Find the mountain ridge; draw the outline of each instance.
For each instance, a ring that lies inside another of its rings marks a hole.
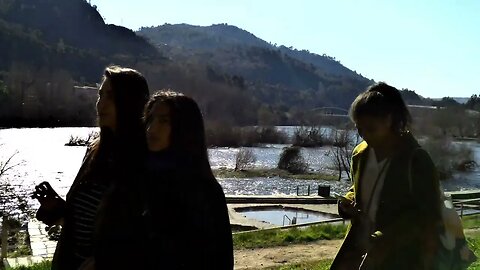
[[[195,26],[187,24],[166,24],[156,27],[144,27],[136,32],[158,47],[162,54],[175,61],[194,61],[203,63],[210,67],[215,73],[232,75],[243,78],[251,90],[251,94],[256,96],[263,102],[278,106],[285,105],[298,108],[305,107],[309,108],[327,105],[336,105],[344,108],[348,107],[358,93],[364,90],[372,81],[343,66],[335,58],[311,53],[306,50],[301,51],[271,44],[249,32],[238,27],[226,24],[216,24],[209,26]],[[277,96],[272,97],[270,93],[263,93],[267,88]]]
[[[82,119],[84,112],[92,110],[83,98],[78,98],[70,91],[74,85],[95,85],[100,79],[103,69],[111,63],[132,67],[143,73],[149,82],[151,90],[171,88],[191,96],[197,100],[208,121],[233,125],[271,125],[302,122],[301,113],[318,107],[329,106],[348,108],[355,97],[374,81],[368,79],[345,67],[333,57],[275,45],[233,25],[219,24],[208,27],[164,24],[160,40],[154,36],[158,29],[144,27],[137,32],[121,26],[106,24],[96,7],[83,0],[1,0],[0,5],[0,64],[0,124],[10,125],[19,123],[44,121],[45,125],[64,125],[70,123],[90,123],[88,119]],[[81,102],[88,105],[79,108]]]

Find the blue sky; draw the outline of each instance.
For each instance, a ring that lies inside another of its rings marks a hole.
[[[420,1],[408,0],[384,1],[310,0],[285,1],[279,0],[135,0],[90,0],[95,4],[108,23],[121,25],[136,30],[143,26],[154,26],[166,23],[185,23],[197,25],[209,25],[219,23],[226,23],[240,27],[269,42],[307,50],[320,54],[325,53],[334,57],[347,67],[377,81],[384,81],[399,88],[409,88],[426,97],[467,97],[480,92],[480,1],[472,0],[426,0]]]

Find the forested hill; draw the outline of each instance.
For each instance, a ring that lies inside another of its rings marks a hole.
[[[85,0],[0,0],[0,94],[0,127],[17,126],[52,126],[95,125],[95,84],[99,82],[104,68],[110,64],[124,65],[140,70],[149,80],[152,91],[164,88],[172,88],[190,95],[197,99],[208,120],[235,125],[253,124],[257,123],[257,111],[259,104],[239,87],[233,84],[231,79],[226,77],[214,81],[208,79],[206,66],[171,61],[162,55],[157,48],[130,29],[114,25],[106,24],[97,8]],[[94,88],[73,87],[77,85],[88,85]]]
[[[129,64],[148,58],[156,58],[160,56],[157,50],[149,43],[129,29],[118,26],[105,24],[104,20],[95,7],[83,0],[1,0],[0,5],[0,53],[1,57],[0,70],[8,70],[14,62],[48,67],[53,69],[60,68],[68,70],[76,78],[82,78],[88,81],[97,80],[102,69],[107,64],[112,62]]]
[[[298,50],[269,43],[238,27],[225,24],[219,24],[206,27],[183,24],[172,25],[167,24],[160,26],[140,29],[139,34],[145,37],[158,47],[165,56],[177,61],[185,61],[205,63],[210,69],[210,73],[219,75],[226,74],[233,75],[244,80],[252,91],[253,95],[263,102],[274,105],[281,105],[307,108],[323,106],[336,106],[347,108],[355,96],[372,81],[345,67],[333,57],[311,53],[305,50]]]
[[[257,125],[295,124],[302,121],[300,116],[315,108],[326,106],[348,108],[355,96],[373,82],[350,70],[333,57],[271,44],[238,27],[222,24],[205,27],[186,25],[166,25],[150,28],[143,28],[136,33],[130,29],[105,23],[97,7],[84,0],[0,0],[0,105],[0,126],[30,126],[95,125],[95,111],[94,107],[95,91],[81,89],[93,89],[99,81],[106,64],[118,64],[136,68],[147,77],[152,91],[164,88],[171,88],[193,96],[199,103],[208,122],[236,125]],[[90,85],[91,88],[75,88],[75,85]]]

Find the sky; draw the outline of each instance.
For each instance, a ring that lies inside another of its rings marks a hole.
[[[183,23],[206,26],[213,24],[226,23],[243,29],[268,42],[279,45],[292,46],[297,49],[306,49],[313,53],[324,54],[334,57],[348,68],[376,81],[383,81],[400,89],[407,88],[425,97],[469,97],[473,94],[480,94],[480,1],[474,0],[331,0],[300,0],[294,1],[272,0],[91,0],[91,5],[96,5],[107,23],[120,25],[136,30],[143,26]]]

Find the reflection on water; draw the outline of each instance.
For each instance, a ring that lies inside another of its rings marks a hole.
[[[333,164],[329,155],[329,147],[321,147],[319,148],[306,148],[302,149],[302,154],[309,165],[311,171],[327,171],[332,169]],[[255,167],[265,169],[276,168],[282,151],[288,145],[267,145],[264,147],[252,147],[252,148],[257,159],[255,163]],[[211,161],[212,168],[219,168],[223,167],[232,169],[235,168],[235,157],[238,150],[237,148],[227,148],[224,147],[220,148],[209,149],[210,163]]]
[[[302,224],[323,221],[332,219],[337,217],[333,215],[320,212],[310,211],[299,209],[292,208],[272,207],[268,208],[264,208],[256,209],[254,208],[242,210],[242,209],[236,211],[239,212],[247,218],[265,222],[281,226],[285,225]]]
[[[85,137],[92,131],[96,132],[97,128],[47,128],[42,129],[35,128],[31,129],[0,129],[0,144],[4,144],[0,148],[0,160],[4,160],[18,150],[18,153],[13,160],[14,163],[24,162],[9,173],[8,178],[12,183],[21,184],[26,189],[31,190],[35,184],[45,181],[49,181],[59,194],[64,196],[74,179],[86,150],[86,147],[68,147],[63,145],[69,140],[71,135]],[[347,181],[328,183],[324,181],[312,181],[288,180],[275,178],[233,179],[219,179],[227,194],[296,194],[296,186],[312,184],[312,192],[315,193],[316,186],[320,184],[332,184],[332,192],[344,193],[351,183]],[[442,182],[445,190],[473,189],[480,189],[480,171],[477,167],[476,171],[465,173],[459,173],[451,180]],[[311,171],[325,171],[332,167],[330,158],[328,154],[329,147],[303,149],[303,154],[310,166]],[[268,145],[261,148],[252,148],[257,158],[256,167],[261,168],[275,168],[284,145]],[[235,168],[235,156],[239,149],[232,148],[215,148],[209,150],[211,165],[215,168],[224,167]],[[480,161],[480,144],[472,142],[467,142],[473,147],[476,159]],[[288,132],[292,132],[294,128],[290,127]]]
[[[311,197],[317,195],[319,185],[331,185],[331,192],[334,192],[342,194],[346,192],[351,187],[351,183],[347,180],[337,181],[302,180],[286,179],[282,179],[278,177],[274,177],[270,178],[235,179],[218,179],[226,194],[235,195],[276,195],[278,194],[297,195],[297,187],[299,187],[299,195],[307,195],[309,184],[310,186]]]
[[[464,172],[459,172],[455,173],[452,179],[446,180],[441,183],[444,190],[448,191],[467,190],[476,189],[480,189],[480,167],[478,166],[472,170],[474,171]],[[471,148],[473,152],[473,156],[474,160],[478,163],[480,162],[480,144],[477,142],[467,141],[469,142],[454,142],[457,144],[462,144],[466,145]]]
[[[22,162],[22,164],[14,169],[8,176],[11,181],[22,184],[28,189],[32,189],[34,185],[44,181],[49,181],[54,188],[62,195],[66,194],[77,173],[86,150],[86,147],[67,147],[63,145],[69,140],[70,135],[86,137],[94,128],[53,128],[39,129],[35,128],[33,129],[4,129],[0,130],[0,144],[4,145],[0,147],[0,160],[5,160],[5,158],[18,151],[12,162],[17,163]]]
[[[35,128],[31,129],[0,129],[0,141],[3,145],[0,149],[0,160],[4,159],[17,151],[14,162],[24,162],[8,175],[11,180],[22,184],[28,189],[32,189],[34,185],[44,181],[49,181],[59,194],[65,196],[78,170],[86,150],[86,147],[79,147],[63,146],[69,139],[71,135],[85,137],[93,131],[97,131],[97,128],[66,128],[42,129]],[[226,191],[230,194],[256,194],[252,187],[258,186],[258,194],[270,194],[277,192],[291,194],[290,189],[295,185],[287,181],[282,188],[282,179],[270,179],[260,178],[252,181],[243,181],[236,183],[227,180],[221,182],[226,185]],[[267,147],[253,148],[257,161],[254,167],[263,168],[276,168],[283,145],[267,145]],[[233,169],[235,165],[235,156],[239,149],[232,148],[215,148],[209,150],[210,161],[213,168],[225,167]],[[312,170],[326,170],[329,166],[329,157],[325,155],[328,151],[327,147],[316,149],[305,149],[303,153]]]

